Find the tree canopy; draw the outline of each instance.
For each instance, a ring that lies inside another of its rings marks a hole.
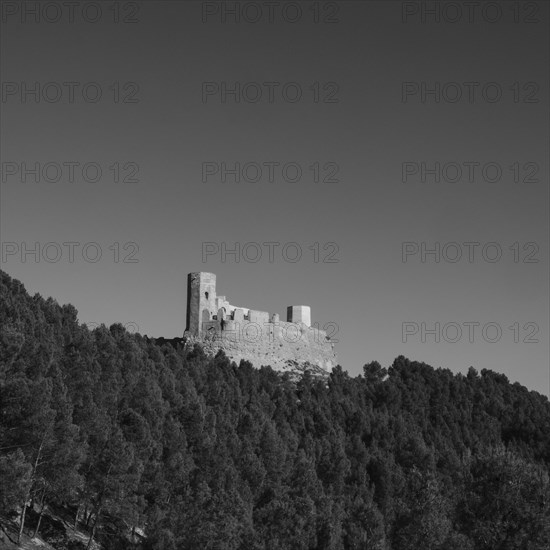
[[[76,308],[36,295],[31,297],[20,283],[0,271],[0,521],[16,510],[24,533],[30,531],[24,516],[40,515],[46,506],[69,511],[74,519],[103,549],[182,550],[307,550],[311,549],[436,550],[547,550],[550,546],[550,405],[547,398],[491,371],[470,369],[466,376],[399,357],[387,369],[374,361],[365,365],[361,376],[351,377],[339,366],[327,377],[304,376],[297,381],[268,367],[257,369],[243,360],[238,366],[222,354],[208,358],[200,346],[188,349],[127,332],[120,324],[90,330],[78,321]]]

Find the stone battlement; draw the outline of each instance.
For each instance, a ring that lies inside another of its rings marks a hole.
[[[187,320],[186,331],[184,335],[209,344],[213,352],[222,348],[230,358],[236,361],[246,359],[256,366],[270,365],[276,368],[283,368],[289,361],[295,363],[311,363],[329,372],[337,363],[334,345],[324,331],[311,326],[311,312],[309,306],[288,306],[287,311],[287,322],[280,321],[279,315],[232,305],[226,300],[226,296],[216,296],[216,275],[212,273],[197,272],[188,274],[187,293]]]

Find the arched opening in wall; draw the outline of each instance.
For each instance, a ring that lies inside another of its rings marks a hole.
[[[226,308],[225,307],[221,307],[218,311],[217,315],[217,319],[220,323],[221,329],[223,331],[225,327],[226,312]]]
[[[207,292],[205,292],[205,297],[208,301],[209,295],[209,293]]]

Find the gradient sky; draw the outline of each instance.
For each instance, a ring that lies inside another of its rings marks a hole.
[[[258,23],[221,21],[218,14],[201,20],[207,1],[118,3],[121,19],[132,17],[129,10],[136,4],[135,23],[113,23],[112,1],[103,3],[102,17],[95,23],[84,20],[79,6],[72,24],[65,10],[59,23],[6,12],[1,31],[1,155],[2,159],[1,210],[2,269],[23,282],[28,291],[74,304],[83,323],[122,322],[148,336],[180,337],[185,327],[186,277],[191,270],[216,272],[219,292],[235,304],[285,314],[288,304],[310,304],[314,323],[337,323],[337,350],[342,366],[354,376],[372,359],[387,367],[397,355],[462,372],[470,367],[493,369],[541,393],[549,394],[549,177],[549,4],[539,1],[537,14],[518,11],[520,22],[514,22],[514,2],[501,1],[502,19],[491,24],[478,12],[455,23],[412,15],[404,23],[401,10],[421,5],[416,2],[320,2],[321,23],[313,23],[313,2],[303,0],[303,17],[294,24],[284,20],[278,7],[270,24],[266,10]],[[212,177],[202,182],[203,163],[296,162],[304,169],[300,182],[287,182],[275,171],[275,181],[239,182]],[[303,88],[302,100],[290,104],[276,90],[273,102],[222,101],[220,93],[202,100],[202,82],[229,83],[297,82]],[[470,183],[466,171],[459,182],[421,180],[419,174],[402,181],[402,163],[496,163],[503,169],[500,181],[486,182],[478,169]],[[473,102],[434,101],[433,96],[401,98],[403,82],[448,83],[480,82]],[[98,182],[85,181],[78,166],[72,183],[65,168],[60,182],[21,180],[21,165],[72,162],[99,164],[104,172]],[[479,242],[472,263],[465,254],[459,262],[416,255],[401,259],[404,241],[433,248],[435,242]],[[259,243],[265,254],[255,263],[214,254],[203,261],[202,243]],[[63,82],[79,82],[72,104],[65,86],[59,101],[22,101],[21,90],[37,82],[52,95]],[[20,253],[35,244],[59,243],[63,255],[55,262]],[[317,81],[321,87],[329,81],[338,84],[337,103],[314,102],[311,87]],[[337,181],[314,183],[311,164],[338,163]],[[114,182],[112,165],[138,164],[137,182]],[[421,335],[421,322],[429,329],[454,322],[464,330],[457,343],[452,327],[436,343],[432,334]],[[292,241],[302,246],[303,258],[295,264],[282,258],[281,246]],[[79,90],[93,81],[104,93],[97,103],[85,102]],[[485,261],[480,248],[490,242],[499,243],[503,256],[498,262]],[[502,99],[489,104],[480,89],[491,81],[502,87]],[[81,256],[84,243],[97,242],[103,255],[95,264]],[[487,342],[480,331],[487,322],[503,328],[499,342]],[[323,263],[325,243],[337,243],[336,263]],[[271,263],[264,242],[281,242]],[[403,341],[403,322],[420,330]],[[77,242],[73,263],[62,242]],[[524,181],[532,167],[535,162],[538,182]],[[139,248],[130,264],[122,261],[133,249],[135,242]],[[515,184],[511,167],[518,161],[520,182]],[[321,261],[314,262],[313,243],[319,243]],[[121,261],[115,262],[112,244],[119,243]],[[138,85],[134,103],[121,102]],[[471,343],[466,323],[477,323]],[[322,22],[331,15],[335,4],[335,23]],[[119,103],[113,100],[118,81]]]

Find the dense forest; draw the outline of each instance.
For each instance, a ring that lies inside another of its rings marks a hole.
[[[232,363],[221,353],[209,359],[198,345],[190,350],[126,332],[121,325],[101,326],[92,331],[78,321],[75,307],[27,293],[22,284],[0,271],[0,525],[12,541],[37,534],[56,548],[101,548],[107,550],[306,550],[310,549],[429,550],[548,550],[550,546],[550,405],[547,398],[491,371],[470,368],[466,376],[398,357],[388,369],[373,361],[364,366],[362,375],[352,378],[339,366],[325,378],[306,374],[297,380],[266,367],[255,369],[248,362]],[[87,535],[83,541],[70,540],[65,531],[70,524]]]

